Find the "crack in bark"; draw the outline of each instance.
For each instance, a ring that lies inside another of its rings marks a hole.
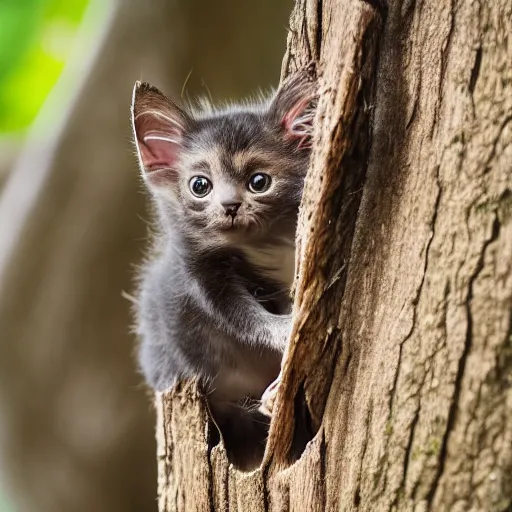
[[[443,85],[445,81],[447,66],[447,56],[450,51],[453,39],[453,35],[455,27],[455,20],[456,8],[455,4],[456,0],[450,0],[450,24],[446,38],[445,44],[441,51],[441,66],[438,83],[438,100],[435,107],[434,117],[430,132],[430,138],[433,139],[434,130],[438,123],[440,109],[443,99]]]
[[[327,482],[326,473],[326,449],[325,436],[322,430],[321,436],[321,440],[319,450],[320,469],[319,473],[319,480],[322,486],[323,500],[324,504],[326,501],[326,480]]]
[[[470,79],[468,87],[470,93],[473,97],[473,95],[477,81],[479,76],[482,58],[482,49],[481,45],[477,48],[474,62],[473,67],[471,71]]]
[[[468,86],[468,90],[470,98],[471,104],[472,114],[473,118],[476,118],[476,110],[473,91],[471,82],[473,79],[473,74],[475,70],[476,62],[475,60],[475,62],[471,72],[470,80]],[[481,52],[481,48],[478,48],[480,49],[476,50]],[[476,85],[476,80],[475,78],[475,84],[473,85]],[[478,63],[478,66],[480,66],[480,63]],[[478,57],[478,52],[477,54],[477,59]]]
[[[442,475],[444,471],[447,453],[447,448],[451,432],[453,431],[455,424],[464,374],[467,359],[471,350],[473,330],[473,319],[471,309],[471,303],[473,296],[473,287],[476,280],[479,276],[484,267],[486,251],[490,244],[498,239],[500,231],[500,223],[497,215],[495,211],[491,235],[484,243],[475,270],[471,276],[468,283],[468,294],[465,302],[467,323],[467,327],[464,348],[459,360],[459,364],[455,382],[454,390],[440,452],[439,461],[435,477],[426,498],[427,502],[427,510],[432,510],[433,501]]]
[[[218,428],[213,425],[208,415],[207,417],[206,422],[207,436],[206,434],[207,440],[208,450],[206,458],[207,469],[210,476],[207,480],[208,488],[209,503],[210,507],[210,512],[215,512],[214,486],[212,481],[213,471],[213,466],[211,458],[212,445],[211,440],[213,434],[211,433],[212,428]]]
[[[447,340],[447,326],[446,322],[447,318],[447,312],[448,298],[451,290],[450,281],[447,281],[445,287],[443,295],[442,323],[443,333],[440,340]],[[437,343],[432,353],[428,357],[425,363],[430,363],[430,369],[428,373],[425,373],[420,387],[422,388],[427,380],[427,376],[433,375],[433,362],[442,349],[446,347],[446,342],[441,341],[441,343]],[[423,464],[420,474],[416,479],[410,493],[414,501],[416,501],[418,488],[422,482],[422,476],[426,468]]]
[[[313,59],[313,55],[311,43],[309,37],[308,28],[307,23],[308,25],[308,21],[307,17],[304,17],[302,21],[301,28],[301,33],[302,39],[304,42],[307,48],[308,60],[312,60]]]
[[[268,487],[269,483],[269,466],[267,463],[262,469],[262,480],[263,484],[262,486],[263,504],[264,510],[267,511],[269,510],[270,502],[269,498],[270,492]]]
[[[478,31],[480,36],[474,62],[471,71],[470,78],[468,86],[468,90],[470,94],[473,118],[476,118],[476,110],[474,98],[474,92],[476,85],[480,72],[482,56],[482,32],[481,28],[482,12],[482,6],[481,1],[477,0],[478,6],[478,14],[477,18],[478,26]]]
[[[417,71],[418,77],[417,84],[415,88],[414,95],[414,100],[413,107],[409,116],[406,122],[405,128],[406,132],[411,126],[413,122],[417,119],[417,115],[419,111],[419,100],[418,98],[421,90],[423,75],[421,65]],[[407,11],[411,13],[414,11]],[[414,1],[412,4],[414,5]]]
[[[413,315],[411,328],[400,344],[399,357],[391,394],[391,399],[393,402],[393,397],[397,386],[400,372],[403,347],[408,340],[413,336],[417,318],[417,308],[421,295],[428,269],[429,255],[430,248],[435,235],[435,226],[442,194],[442,190],[439,177],[440,166],[437,166],[436,173],[436,181],[438,188],[433,210],[431,222],[432,232],[425,250],[425,261],[422,278],[415,295],[412,300],[413,308]],[[392,506],[398,506],[399,497],[406,484],[409,460],[414,439],[415,428],[419,418],[419,411],[421,407],[421,395],[411,425],[411,430],[410,435],[404,456],[404,467],[402,477],[402,482],[396,491],[392,502]],[[391,405],[387,421],[391,421],[394,405]],[[421,385],[418,388],[421,389],[425,381],[426,373],[424,373]]]
[[[418,399],[418,404],[416,409],[414,415],[413,419],[409,427],[410,429],[408,441],[405,452],[403,468],[402,481],[395,497],[394,504],[398,507],[398,498],[403,492],[406,486],[408,471],[416,429],[419,420],[419,416],[421,408],[421,394]],[[425,373],[419,388],[421,389],[425,382]]]
[[[405,129],[408,130],[413,122],[417,117],[418,109],[418,101],[417,92],[418,90],[421,86],[421,75],[420,73],[419,82],[419,83],[417,87],[416,95],[414,101],[412,110],[408,120],[407,120],[406,124]]]
[[[318,431],[313,426],[311,415],[306,398],[304,381],[300,381],[294,397],[294,431],[291,445],[288,452],[288,464],[290,465],[300,459],[304,452],[307,445],[314,437]]]
[[[321,52],[323,36],[323,0],[317,0],[317,16],[316,39],[316,57],[319,61]]]

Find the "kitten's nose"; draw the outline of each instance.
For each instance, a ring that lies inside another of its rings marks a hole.
[[[222,203],[222,205],[225,211],[226,215],[228,215],[235,216],[241,204],[240,202],[231,202],[229,203]]]

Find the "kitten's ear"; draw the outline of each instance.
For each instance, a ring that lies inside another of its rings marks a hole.
[[[277,91],[275,96],[270,105],[270,112],[273,118],[284,132],[286,139],[297,141],[297,149],[307,148],[311,147],[311,142],[313,131],[313,122],[316,106],[316,83],[310,76],[305,73],[300,73],[285,81]]]
[[[132,127],[140,165],[145,179],[154,185],[163,184],[177,179],[178,175],[176,165],[182,146],[183,136],[191,121],[188,115],[153,86],[143,82],[136,82],[134,87],[133,94],[131,112]]]

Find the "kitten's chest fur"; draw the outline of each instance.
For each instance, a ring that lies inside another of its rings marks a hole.
[[[295,246],[293,240],[280,240],[269,243],[260,244],[250,243],[245,243],[241,244],[240,248],[248,262],[267,277],[273,280],[284,284],[289,290],[293,283],[295,271]]]

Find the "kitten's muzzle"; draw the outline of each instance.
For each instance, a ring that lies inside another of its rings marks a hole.
[[[241,205],[240,201],[235,203],[233,202],[229,203],[222,203],[226,216],[230,216],[235,217]]]

